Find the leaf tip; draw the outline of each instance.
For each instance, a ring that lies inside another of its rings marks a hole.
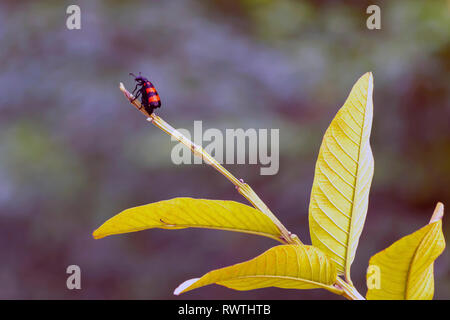
[[[361,79],[365,79],[369,78],[369,80],[373,80],[373,73],[370,71],[369,71],[365,73],[359,78]]]
[[[93,238],[95,239],[99,239],[104,237],[99,231],[99,229],[96,229],[92,234]]]
[[[186,281],[181,284],[174,290],[173,294],[175,295],[179,295],[185,291],[187,289],[194,283],[198,281],[201,278],[195,278]]]
[[[438,202],[436,206],[432,216],[430,220],[429,224],[436,222],[440,220],[442,220],[444,213],[444,207],[443,203],[439,202]]]
[[[368,77],[368,81],[373,91],[373,74],[370,70],[369,72],[365,72],[367,73],[364,75]]]

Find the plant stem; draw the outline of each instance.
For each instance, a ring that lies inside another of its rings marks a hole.
[[[286,228],[271,211],[247,183],[234,177],[230,172],[221,165],[209,154],[174,128],[161,118],[153,113],[149,114],[137,99],[120,83],[120,89],[131,103],[141,112],[147,117],[147,120],[189,148],[195,156],[199,157],[227,178],[230,182],[234,184],[239,193],[247,199],[253,206],[271,219],[281,232],[281,241],[287,244],[303,244],[296,235],[290,233]]]
[[[350,300],[365,300],[365,299],[356,289],[353,285],[351,285],[339,277],[337,277],[337,279],[336,284],[343,290],[343,294],[342,295],[346,298]]]

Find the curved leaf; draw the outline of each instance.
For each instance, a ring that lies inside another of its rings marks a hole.
[[[336,280],[337,275],[334,263],[322,252],[313,246],[299,245],[279,245],[268,250],[259,256],[251,260],[231,266],[212,271],[199,278],[188,280],[181,284],[174,292],[175,295],[200,287],[215,283],[236,290],[249,290],[268,287],[275,287],[293,289],[302,289],[323,288],[336,293],[340,294],[339,290],[333,286]]]
[[[218,229],[255,234],[268,237],[280,241],[281,233],[274,223],[268,217],[258,210],[244,204],[232,201],[185,198],[176,198],[127,209],[108,220],[93,233],[94,238],[98,239],[109,235],[139,231],[152,228],[175,229],[180,229],[189,227],[200,228]]]
[[[344,274],[350,282],[350,267],[353,261],[361,232],[365,221],[368,203],[368,196],[373,174],[374,163],[369,140],[372,121],[372,100],[373,78],[371,73],[366,73],[356,82],[343,106],[332,121],[324,136],[316,165],[309,210],[309,221],[312,244],[327,253],[336,263],[339,274]]]
[[[433,298],[434,290],[434,282],[433,267],[434,261],[443,251],[445,247],[445,240],[442,231],[442,224],[443,206],[440,202],[436,208],[435,213],[432,219],[428,225],[409,235],[404,237],[396,242],[386,249],[378,253],[371,258],[369,262],[369,267],[373,270],[377,270],[376,273],[367,275],[369,286],[370,277],[379,277],[379,287],[374,286],[367,291],[366,299],[375,300],[427,300]]]

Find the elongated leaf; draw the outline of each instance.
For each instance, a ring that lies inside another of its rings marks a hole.
[[[279,245],[268,250],[259,256],[251,260],[231,266],[209,272],[202,277],[189,280],[181,284],[174,292],[175,295],[200,287],[215,283],[236,290],[249,290],[268,287],[275,287],[293,289],[302,289],[323,288],[336,293],[338,290],[332,286],[335,282],[337,275],[334,263],[323,253],[313,246],[299,245]]]
[[[372,121],[372,100],[373,78],[371,73],[366,73],[356,83],[353,87],[348,98],[331,123],[324,136],[316,165],[309,210],[309,221],[312,244],[326,253],[336,262],[338,273],[343,274],[350,280],[350,269],[364,224],[368,205],[368,196],[373,174],[374,163],[369,140]]]
[[[268,217],[258,210],[244,204],[232,201],[185,198],[174,198],[174,199],[162,201],[128,209],[120,213],[108,220],[93,233],[94,238],[98,239],[110,235],[138,231],[152,228],[175,229],[180,229],[188,227],[218,229],[256,234],[272,238],[280,241],[280,231],[272,221]]]
[[[435,259],[442,253],[445,247],[445,240],[442,231],[442,227],[443,205],[439,203],[436,208],[435,213],[432,219],[428,225],[409,235],[404,237],[396,242],[386,249],[378,253],[371,258],[369,262],[369,270],[376,271],[367,275],[369,288],[366,297],[371,300],[427,300],[433,298],[434,290],[434,282],[433,267]]]

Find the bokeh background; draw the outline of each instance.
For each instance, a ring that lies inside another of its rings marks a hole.
[[[192,128],[194,120],[203,120],[203,128],[280,128],[280,170],[276,176],[260,176],[260,165],[234,165],[226,167],[250,184],[286,226],[310,244],[307,215],[315,162],[323,134],[356,80],[368,70],[374,73],[374,120],[371,140],[375,159],[375,171],[366,223],[352,270],[353,280],[362,294],[366,293],[365,274],[370,256],[427,223],[438,200],[450,207],[450,1],[399,1],[189,0],[181,1],[1,1],[0,5],[0,299],[180,299],[171,294],[179,283],[213,269],[250,259],[277,243],[261,237],[228,232],[191,229],[172,231],[158,229],[94,240],[90,233],[107,219],[126,208],[180,196],[244,201],[229,182],[207,165],[173,165],[169,156],[174,143],[161,131],[151,125],[129,105],[117,87],[121,80],[131,90],[134,80],[127,73],[142,71],[156,86],[164,103],[158,114],[177,128]],[[180,296],[185,299],[342,299],[323,290],[299,291],[273,288],[242,292],[211,285]],[[435,264],[436,299],[450,299],[450,256],[447,249]],[[372,3],[381,6],[382,30],[371,31],[366,28],[366,7]],[[73,263],[82,269],[82,290],[66,290],[66,268]],[[82,30],[66,29],[67,5],[79,4],[82,16]],[[444,219],[444,234],[449,237],[449,217]]]

